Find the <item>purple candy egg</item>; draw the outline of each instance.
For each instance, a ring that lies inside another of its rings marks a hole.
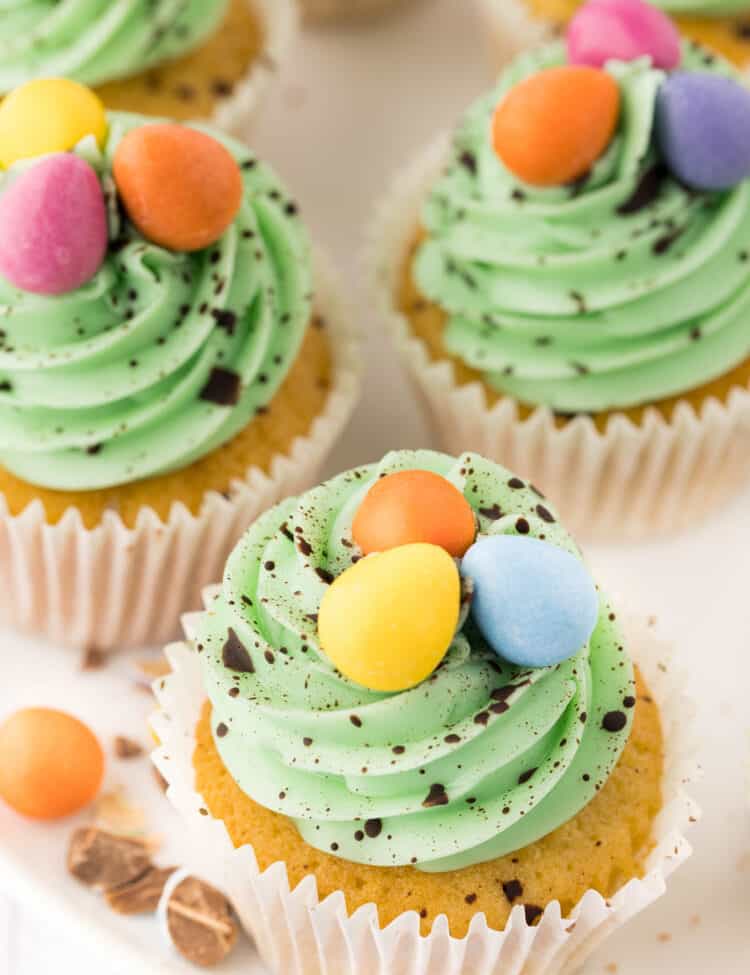
[[[681,46],[679,33],[675,25],[667,15],[643,0],[589,0],[571,20],[567,33],[568,58],[571,64],[601,67],[609,60],[631,61],[649,55],[655,67],[667,70],[675,69],[681,63]]]
[[[106,208],[101,187],[95,171],[86,161],[72,154],[60,153],[44,159],[19,175],[0,196],[0,273],[18,289],[44,295],[57,295],[75,290],[94,277],[104,260],[108,238]]]
[[[660,90],[656,107],[656,138],[665,161],[676,178],[690,188],[701,190],[724,190],[735,186],[750,176],[750,91],[733,79],[713,74],[680,72],[667,79]]]

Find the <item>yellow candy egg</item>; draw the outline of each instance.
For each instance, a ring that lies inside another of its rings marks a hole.
[[[455,562],[442,547],[424,543],[415,543],[372,555],[360,561],[338,577],[326,592],[320,608],[318,625],[322,650],[345,677],[374,691],[397,692],[416,686],[431,674],[442,660],[451,643],[458,623],[460,603],[460,578]]]
[[[68,79],[41,79],[29,82],[11,92],[0,105],[0,162],[5,168],[19,160],[49,153],[68,151],[86,136],[93,135],[101,147],[105,142],[107,127],[105,109],[100,99],[89,88]]]

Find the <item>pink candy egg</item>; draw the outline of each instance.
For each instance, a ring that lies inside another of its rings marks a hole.
[[[81,158],[67,153],[59,153],[42,160],[11,181],[0,197],[0,273],[18,289],[44,295],[58,295],[77,289],[92,278],[100,267],[106,254],[108,238],[106,208],[100,183],[93,168]]]
[[[667,70],[675,69],[681,62],[680,36],[674,23],[666,14],[643,0],[589,0],[571,20],[567,33],[568,58],[571,64],[600,67],[610,60],[631,61],[646,55],[650,56],[655,67]]]

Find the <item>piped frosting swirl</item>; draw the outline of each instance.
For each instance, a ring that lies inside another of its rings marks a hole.
[[[260,804],[293,819],[308,844],[352,861],[386,866],[411,864],[428,871],[450,870],[490,859],[525,846],[567,821],[591,800],[611,772],[629,735],[634,704],[633,673],[614,614],[602,596],[598,623],[590,642],[564,665],[527,671],[500,661],[469,619],[464,621],[443,662],[426,682],[397,695],[369,691],[342,677],[320,651],[316,617],[327,586],[360,556],[351,538],[351,522],[365,494],[384,473],[424,468],[444,476],[464,494],[475,513],[480,535],[529,535],[581,556],[551,508],[532,487],[477,455],[467,454],[457,460],[438,453],[405,451],[390,454],[379,464],[350,471],[299,498],[285,501],[255,523],[230,559],[221,591],[203,616],[195,638],[212,707],[215,741],[226,766],[243,791]]]

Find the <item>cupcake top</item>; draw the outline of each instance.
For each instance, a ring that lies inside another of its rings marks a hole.
[[[295,205],[272,171],[246,147],[202,126],[178,126],[129,114],[105,113],[94,95],[71,81],[33,82],[9,96],[0,109],[0,159],[6,167],[0,179],[0,463],[28,482],[55,489],[90,489],[116,485],[183,467],[228,441],[270,402],[293,362],[311,315],[312,272],[309,241]]]
[[[390,453],[380,463],[350,471],[268,512],[250,529],[229,560],[222,588],[200,620],[195,638],[212,707],[215,741],[224,763],[240,787],[259,804],[291,818],[308,844],[351,861],[441,872],[488,860],[526,846],[562,825],[590,801],[609,776],[629,736],[635,702],[632,667],[613,611],[594,586],[577,548],[547,501],[530,485],[474,453],[455,458],[427,451]]]
[[[447,169],[432,190],[422,215],[427,237],[418,254],[414,272],[421,291],[448,313],[444,341],[449,352],[480,371],[490,386],[528,404],[542,404],[562,413],[592,412],[644,404],[687,391],[730,371],[748,355],[747,319],[750,288],[750,97],[729,65],[693,45],[681,45],[667,17],[638,0],[597,0],[585,6],[571,25],[567,43],[556,43],[521,57],[503,73],[496,89],[473,106],[459,129]],[[612,11],[641,17],[632,31],[603,31]]]
[[[0,91],[6,92],[32,79],[63,76],[94,85],[132,75],[191,50],[218,28],[227,12],[229,0],[61,0],[14,0],[0,8]]]

